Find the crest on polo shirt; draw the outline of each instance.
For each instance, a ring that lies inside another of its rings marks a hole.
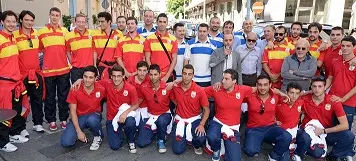
[[[39,36],[35,35],[35,39],[38,39],[38,37]]]
[[[139,42],[142,46],[144,42],[143,41],[139,41]]]
[[[241,95],[239,91],[237,94],[236,92],[236,98],[239,99],[241,98]]]
[[[164,89],[163,91],[162,89],[162,94],[163,96],[166,95],[167,91]]]
[[[275,98],[272,98],[270,102],[271,104],[275,104]]]
[[[100,98],[100,92],[96,92],[96,98]]]
[[[196,92],[194,91],[191,92],[191,97],[194,98],[196,97]]]
[[[301,106],[298,106],[297,109],[300,114],[301,111]]]
[[[171,44],[171,40],[167,40],[167,43]]]
[[[113,38],[115,40],[117,40],[118,38],[115,34]]]
[[[325,106],[325,110],[329,111],[331,109],[331,105],[330,104],[326,104]]]
[[[286,52],[290,52],[290,49],[288,48],[285,49]]]
[[[88,39],[90,39],[91,41],[92,37],[91,34],[90,36],[89,34]]]
[[[126,90],[124,90],[123,95],[126,96],[128,95],[128,91]]]
[[[349,68],[350,71],[353,71],[355,68],[355,66],[350,65]]]
[[[342,55],[342,51],[340,49],[338,53],[340,55]]]

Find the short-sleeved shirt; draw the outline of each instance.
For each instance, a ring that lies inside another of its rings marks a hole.
[[[184,91],[183,92],[182,85],[180,82],[176,87],[173,87],[173,89],[172,98],[176,101],[177,105],[176,112],[180,117],[185,119],[193,117],[201,114],[201,108],[204,107],[208,107],[209,103],[207,97],[203,88],[199,86],[194,82],[192,82],[191,86],[188,90]]]
[[[228,93],[225,89],[222,89],[218,91],[215,91],[212,86],[204,88],[207,95],[207,97],[213,97],[215,100],[215,112],[216,112],[215,116],[218,120],[227,125],[231,126],[240,124],[241,104],[245,98],[251,97],[252,93],[252,88],[248,86],[239,85],[235,85],[233,91]]]
[[[220,42],[218,43],[223,43],[224,35],[222,32],[220,32],[214,37],[213,37],[209,34],[208,33],[208,37],[213,40]]]
[[[136,66],[138,62],[144,60],[144,50],[143,52],[145,39],[144,37],[137,34],[136,37],[132,38],[128,34],[120,38],[115,52],[115,58],[121,58],[126,69],[129,73],[137,72],[136,71]]]
[[[137,93],[139,93],[139,89],[141,85],[150,83],[150,81],[148,75],[146,75],[145,80],[144,78],[143,82],[140,83],[142,84],[140,84],[135,81],[135,77],[137,76],[132,76],[127,79],[127,82],[134,86],[136,89]],[[147,106],[147,102],[146,100],[142,100],[144,101],[138,106],[141,108],[146,108]]]
[[[333,127],[333,119],[335,116],[338,117],[345,116],[345,112],[344,111],[341,103],[339,102],[332,102],[331,99],[331,95],[326,94],[324,100],[318,105],[316,105],[312,99],[312,94],[309,94],[301,98],[304,100],[303,113],[304,111],[304,118],[302,121],[302,127],[303,127],[310,121],[314,119],[318,120],[322,124],[324,128],[328,128]]]
[[[65,36],[68,32],[66,28],[59,26],[55,29],[52,25],[48,24],[46,26],[38,31],[39,42],[40,50],[43,50],[43,64],[42,69],[43,75],[44,77],[48,77],[62,75],[70,72],[70,65],[68,64],[66,51],[66,47]]]
[[[21,76],[19,66],[19,54],[15,39],[13,36],[6,33],[2,31],[0,31],[0,76],[3,77],[12,79],[16,81],[20,80]]]
[[[324,64],[323,62],[325,69],[325,74],[326,78],[328,77],[330,72],[332,71],[333,65],[332,63],[334,59],[341,58],[342,58],[341,47],[341,45],[340,45],[335,48],[334,50],[332,46],[330,46],[330,47],[326,49],[325,53]]]
[[[156,115],[160,115],[167,112],[169,109],[170,97],[172,90],[166,90],[166,83],[162,81],[160,83],[160,87],[156,90],[158,91],[154,91],[152,86],[151,83],[144,84],[140,86],[139,90],[138,95],[139,98],[147,101],[148,108],[147,109],[150,114]]]
[[[138,28],[137,30],[138,34],[139,34],[145,38],[149,35],[154,34],[157,30],[155,26],[153,26],[153,28],[149,31],[145,28],[143,27],[145,26]]]
[[[183,40],[178,46],[177,61],[175,68],[177,80],[178,78],[182,78],[182,70],[184,62],[184,56],[185,50],[187,45],[185,40]]]
[[[93,58],[92,35],[91,30],[89,30],[85,29],[83,36],[77,28],[75,28],[72,32],[70,32],[65,36],[66,42],[66,47],[68,52],[71,52],[72,57],[72,61],[71,63],[73,67],[79,68],[83,68],[93,64],[94,62]]]
[[[340,59],[334,59],[333,64],[332,72],[328,73],[333,77],[332,85],[329,94],[338,96],[342,98],[343,97],[351,90],[356,86],[356,67],[349,64],[349,62],[344,62],[342,58],[338,58]],[[356,107],[356,95],[354,95],[344,102],[343,101],[343,105],[351,106],[352,107]]]
[[[146,40],[144,43],[144,50],[145,52],[149,52],[151,53],[150,58],[152,64],[156,64],[160,66],[161,72],[161,77],[164,77],[167,73],[170,67],[170,62],[166,54],[157,37],[159,35],[164,45],[168,52],[168,54],[171,60],[173,60],[171,55],[177,54],[178,50],[178,43],[176,38],[172,35],[167,32],[166,33],[165,35],[161,35],[157,32],[154,34],[150,34],[152,35],[147,36]]]
[[[102,85],[103,85],[106,90],[107,96],[106,95],[107,101],[107,120],[113,120],[113,119],[117,113],[120,106],[125,103],[129,105],[133,105],[138,103],[138,99],[137,94],[135,87],[130,84],[126,82],[122,82],[124,83],[123,89],[117,90],[114,86],[114,84],[111,79],[109,80],[102,80],[98,82]]]
[[[247,99],[248,107],[248,118],[247,127],[250,128],[264,127],[269,126],[275,124],[276,111],[277,105],[279,102],[281,98],[277,95],[272,93],[272,91],[269,91],[270,95],[268,99],[264,102],[259,98],[258,94],[254,93],[251,97]],[[263,114],[260,113],[263,106],[264,106],[264,110]]]
[[[102,54],[103,51],[106,43],[108,39],[110,40],[108,41],[107,46],[104,52],[104,54],[101,60],[101,62],[116,62],[116,59],[114,58],[115,50],[117,47],[119,40],[123,35],[121,31],[117,30],[113,30],[111,35],[109,39],[109,35],[105,32],[101,30],[96,30],[94,31],[93,32],[93,46],[94,50],[97,54],[97,58],[99,59]]]
[[[40,62],[38,57],[39,53],[39,42],[37,30],[31,28],[31,32],[30,36],[27,35],[23,33],[22,28],[21,28],[13,33],[14,37],[16,40],[17,46],[19,53],[19,65],[21,74],[24,75],[28,74],[29,70],[40,70]],[[32,41],[32,46],[31,44]]]
[[[277,106],[276,111],[276,119],[282,123],[281,126],[281,128],[286,129],[293,128],[297,126],[299,122],[300,117],[302,110],[304,102],[302,99],[298,99],[294,104],[290,106],[288,103],[284,103],[282,100]]]
[[[76,111],[78,116],[79,116],[101,111],[101,107],[100,103],[102,99],[106,96],[106,91],[104,87],[100,84],[97,82],[95,82],[93,91],[89,94],[85,91],[84,87],[84,83],[82,83],[82,84],[78,90],[70,90],[68,95],[67,98],[67,102],[70,104],[75,104],[77,105],[77,109]]]
[[[281,73],[281,69],[283,62],[284,59],[288,56],[294,53],[294,45],[291,44],[286,41],[285,40],[284,44],[277,46],[279,45],[275,44],[273,49],[270,49],[266,47],[264,53],[262,60],[262,63],[267,63],[268,66],[273,74],[277,74]]]

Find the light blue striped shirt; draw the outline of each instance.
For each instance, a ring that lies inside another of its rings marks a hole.
[[[177,79],[182,77],[182,70],[184,61],[184,57],[185,49],[187,44],[185,40],[183,40],[178,46],[177,61],[175,68],[176,74]]]
[[[149,35],[155,33],[157,29],[154,25],[153,28],[149,31],[147,31],[147,29],[143,27],[138,28],[137,31],[139,34],[145,38]]]

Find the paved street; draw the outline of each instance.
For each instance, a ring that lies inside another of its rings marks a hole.
[[[78,142],[74,147],[67,149],[62,148],[59,143],[60,137],[63,131],[59,130],[55,132],[47,131],[43,134],[39,134],[31,130],[32,128],[32,122],[28,121],[27,128],[30,134],[30,142],[23,144],[16,144],[18,148],[17,152],[10,153],[0,152],[0,161],[76,161],[94,161],[98,160],[103,161],[209,161],[211,160],[209,155],[205,153],[201,156],[196,155],[191,147],[188,148],[185,154],[179,156],[172,153],[171,146],[171,141],[169,138],[167,145],[167,154],[159,154],[154,145],[148,147],[143,149],[138,148],[137,154],[130,154],[128,151],[128,146],[124,145],[120,150],[114,151],[109,148],[106,137],[98,151],[89,151],[90,144],[93,139],[88,130],[86,132],[90,139],[89,143],[86,144]],[[271,146],[264,143],[263,150],[258,157],[250,158],[243,155],[242,161],[266,161],[268,152],[271,148]],[[48,125],[44,124],[45,129],[48,129]],[[352,130],[356,132],[356,127]],[[313,159],[308,159],[306,160],[310,161]],[[28,120],[31,120],[30,116]],[[106,134],[105,130],[104,128],[104,133]],[[356,160],[355,156],[353,160]]]

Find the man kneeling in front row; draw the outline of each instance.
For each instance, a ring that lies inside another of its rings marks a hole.
[[[67,148],[74,145],[77,139],[83,142],[89,142],[85,133],[81,130],[89,128],[91,132],[94,136],[93,142],[90,147],[90,150],[97,150],[102,142],[101,135],[102,137],[101,116],[101,109],[100,104],[101,100],[105,97],[105,88],[101,85],[95,81],[97,74],[97,68],[93,66],[89,66],[84,69],[83,80],[83,85],[80,86],[78,90],[71,90],[68,95],[67,100],[69,104],[70,110],[71,120],[68,124],[61,138],[60,142],[62,147]]]

